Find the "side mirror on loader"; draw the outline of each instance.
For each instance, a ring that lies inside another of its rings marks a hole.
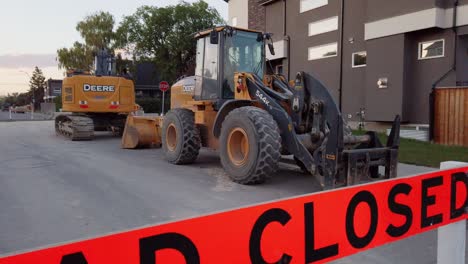
[[[275,54],[274,46],[273,43],[268,43],[268,47],[270,52],[270,54],[274,56]]]
[[[210,33],[210,44],[218,44],[219,42],[219,35],[217,31],[215,30],[217,29],[213,29]]]

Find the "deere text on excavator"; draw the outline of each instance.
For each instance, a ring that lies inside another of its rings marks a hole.
[[[261,184],[276,171],[282,155],[291,155],[302,170],[315,176],[324,189],[357,184],[363,181],[386,179],[396,177],[399,140],[400,117],[396,117],[386,146],[382,145],[375,132],[370,132],[362,136],[353,136],[347,127],[335,102],[325,86],[308,73],[299,72],[290,83],[282,75],[266,74],[265,50],[267,45],[273,55],[274,51],[270,34],[227,26],[222,26],[196,34],[197,47],[195,76],[183,78],[171,87],[171,110],[163,117],[128,116],[122,142],[122,148],[135,148],[161,143],[167,161],[175,164],[186,164],[194,162],[197,158],[201,146],[219,151],[222,166],[233,181],[242,184]]]

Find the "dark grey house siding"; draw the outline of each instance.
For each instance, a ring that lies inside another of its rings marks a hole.
[[[450,69],[452,69],[454,53],[454,38],[452,30],[430,29],[408,33],[406,35],[406,40],[409,44],[405,55],[408,59],[406,70],[407,75],[406,84],[407,111],[406,115],[407,119],[414,123],[429,123],[428,111],[429,107],[429,96],[433,84]],[[429,41],[439,39],[445,39],[445,54],[443,58],[438,58],[423,60],[418,60],[418,47],[420,42]],[[454,86],[456,81],[456,74],[452,73],[444,80],[438,86]]]
[[[343,59],[342,104],[342,109],[343,115],[347,118],[350,114],[354,120],[356,117],[356,113],[360,111],[360,109],[365,107],[366,97],[366,87],[365,83],[367,67],[352,68],[352,54],[356,52],[367,51],[366,43],[364,39],[364,26],[366,10],[362,7],[366,5],[367,0],[354,0],[345,2],[346,6],[344,16],[345,19],[344,24]]]
[[[341,29],[308,37],[308,23],[339,16],[339,26],[341,26],[341,0],[328,0],[328,5],[300,13],[300,0],[286,0],[286,32],[283,32],[283,10],[284,1],[278,0],[264,5],[266,31],[274,33],[274,41],[282,39],[285,33],[290,39],[289,61],[290,65],[289,79],[294,78],[294,74],[299,71],[306,71],[313,74],[327,86],[338,103],[341,89],[341,107],[344,118],[350,116],[352,120],[358,120],[356,114],[363,107],[366,111],[366,119],[370,121],[392,121],[397,114],[402,116],[403,122],[416,123],[429,123],[429,94],[435,81],[452,68],[454,60],[454,44],[455,32],[450,28],[446,29],[431,27],[425,29],[365,40],[365,24],[397,16],[434,8],[452,8],[454,3],[450,0],[360,0],[344,1],[344,17],[343,40],[340,39]],[[438,86],[468,85],[468,26],[457,27],[458,41],[457,70],[450,73]],[[444,39],[445,43],[445,57],[423,60],[418,60],[419,42]],[[342,46],[342,65],[340,56],[308,61],[308,48],[335,42]],[[367,67],[352,68],[352,53],[367,51]],[[388,87],[382,89],[377,86],[378,78],[388,78]],[[468,5],[468,0],[461,0],[460,5]],[[342,80],[340,83],[340,69],[342,74]]]
[[[457,54],[457,81],[458,85],[464,86],[468,86],[468,34],[463,36],[459,36],[459,48]]]
[[[438,0],[377,0],[367,0],[367,22],[371,22],[382,19],[401,15],[423,10],[433,8],[437,6],[437,2],[441,2]]]
[[[367,50],[368,54],[366,71],[367,70],[365,86],[366,86],[366,119],[373,121],[390,121],[394,119],[395,115],[402,114],[403,105],[404,67],[405,43],[404,44],[405,36],[403,34],[367,41]],[[388,88],[380,89],[377,84],[379,78],[388,78]],[[404,115],[402,118],[405,119]]]
[[[311,37],[308,36],[308,24],[335,16],[339,15],[340,0],[330,0],[328,5],[315,9],[300,13],[300,5],[299,0],[287,0],[287,34],[291,37],[290,46],[290,56],[291,60],[290,73],[290,79],[299,71],[304,71],[309,72],[318,77],[323,82],[325,86],[329,88],[335,100],[339,100],[339,69],[338,65],[340,61],[338,56],[324,59],[308,61],[308,48],[336,42],[339,42],[339,31],[333,31]]]
[[[454,6],[454,1],[452,0],[436,0],[437,6],[443,8],[450,8]],[[459,0],[459,5],[463,5],[468,4],[468,0]]]
[[[468,26],[461,26],[463,27],[459,27],[458,30],[458,34],[461,35],[467,35],[468,33]]]

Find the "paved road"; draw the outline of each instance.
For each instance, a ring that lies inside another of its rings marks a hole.
[[[103,134],[92,142],[70,142],[54,135],[52,121],[38,122],[0,122],[0,254],[94,236],[169,220],[174,220],[270,200],[308,193],[319,190],[319,186],[310,177],[285,164],[270,183],[258,186],[243,186],[232,183],[223,172],[215,153],[203,151],[197,163],[189,166],[173,166],[163,160],[161,151],[156,149],[136,150],[120,150],[118,139]],[[406,240],[353,256],[336,263],[435,263],[435,232],[430,232]],[[425,172],[431,170],[427,168],[401,165],[399,175],[406,175]]]

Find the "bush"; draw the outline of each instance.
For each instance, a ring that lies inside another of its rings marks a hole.
[[[55,104],[56,110],[56,112],[59,112],[62,107],[62,97],[60,96],[58,96],[53,99],[53,100]]]
[[[145,113],[160,113],[161,109],[161,99],[159,98],[137,98],[136,101],[137,104],[143,109]]]

